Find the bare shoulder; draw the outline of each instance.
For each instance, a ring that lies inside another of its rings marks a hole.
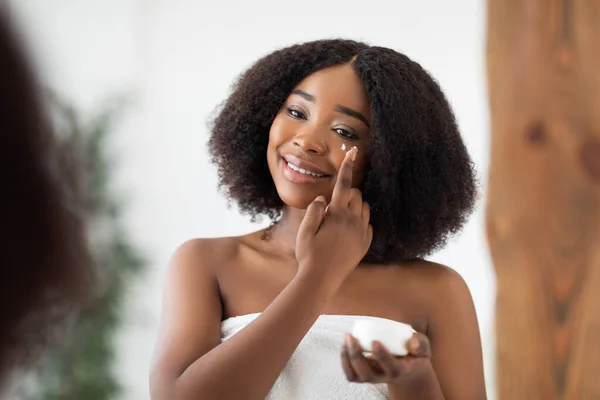
[[[454,269],[448,266],[441,264],[423,260],[419,260],[409,267],[409,269],[422,290],[431,301],[428,307],[430,311],[443,309],[457,301],[462,302],[466,301],[471,302],[471,295],[468,287],[462,276]]]
[[[218,277],[218,265],[226,265],[235,255],[237,246],[235,238],[196,238],[185,241],[175,250],[169,261],[166,273],[164,296],[168,303],[184,304],[203,300],[206,304],[206,299],[200,299],[196,298],[200,292],[212,295],[213,300],[219,298]]]
[[[432,292],[462,290],[466,289],[466,283],[459,273],[450,267],[441,264],[423,260],[416,260],[414,261],[388,266],[387,270],[386,279],[391,279],[414,287],[427,292]]]
[[[410,270],[417,278],[414,280],[419,284],[419,289],[424,295],[422,304],[423,310],[427,317],[428,322],[427,324],[429,333],[435,333],[437,327],[439,327],[441,322],[449,318],[458,320],[460,316],[475,320],[475,309],[471,293],[463,277],[454,269],[441,264],[425,261],[418,261]],[[465,320],[465,324],[470,323]]]
[[[415,320],[422,321],[420,326],[429,327],[432,322],[441,316],[445,315],[448,311],[457,307],[465,307],[470,308],[472,304],[471,294],[467,285],[459,273],[450,267],[441,264],[423,260],[416,260],[386,267],[383,274],[377,278],[381,282],[386,282],[386,286],[395,289],[389,291],[395,303],[410,304],[415,316]]]
[[[239,237],[221,237],[217,238],[196,238],[188,240],[181,244],[175,251],[171,258],[170,265],[175,268],[206,268],[214,273],[216,266],[223,265],[227,265],[236,258],[242,242]]]
[[[175,256],[188,255],[201,255],[212,258],[214,257],[219,258],[228,254],[233,250],[235,250],[239,243],[239,238],[235,237],[219,237],[217,238],[198,238],[190,239],[182,243],[175,251]]]
[[[163,297],[163,307],[159,334],[152,366],[151,390],[155,393],[160,392],[179,376],[196,360],[220,343],[220,323],[222,319],[222,307],[216,266],[225,265],[236,253],[238,242],[235,238],[199,238],[186,241],[175,250],[170,260],[166,276]]]
[[[462,287],[466,287],[466,283],[460,274],[454,269],[448,266],[441,264],[423,260],[420,260],[415,262],[411,269],[423,279],[423,283],[435,290],[451,290],[458,289]]]

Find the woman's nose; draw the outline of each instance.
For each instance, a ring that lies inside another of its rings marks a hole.
[[[317,129],[313,128],[305,128],[295,136],[293,141],[294,145],[300,147],[303,151],[307,153],[311,153],[321,155],[326,153],[327,147],[326,143],[323,139],[322,134]]]

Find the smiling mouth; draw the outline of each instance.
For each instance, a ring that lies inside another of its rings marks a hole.
[[[318,173],[305,169],[299,167],[289,162],[284,158],[282,156],[282,161],[292,170],[300,174],[317,178],[324,178],[329,176],[327,175]]]

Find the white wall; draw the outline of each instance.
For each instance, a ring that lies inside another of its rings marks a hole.
[[[216,192],[215,170],[207,162],[205,146],[207,139],[206,121],[216,105],[223,100],[234,77],[259,57],[277,47],[307,40],[330,37],[347,37],[400,50],[419,62],[437,78],[453,104],[467,144],[480,171],[483,185],[487,174],[489,135],[485,86],[484,55],[485,26],[483,2],[476,0],[395,0],[328,2],[320,0],[305,0],[300,2],[260,1],[222,1],[207,5],[192,0],[10,0],[25,30],[39,63],[40,71],[47,82],[85,110],[92,110],[104,99],[117,91],[130,90],[136,94],[134,107],[115,136],[114,144],[119,158],[117,181],[120,189],[130,200],[127,221],[131,233],[151,261],[149,274],[132,287],[128,310],[131,316],[119,339],[119,359],[116,368],[126,387],[125,399],[147,399],[147,375],[160,309],[162,278],[168,258],[178,244],[190,237],[238,234],[256,228],[233,210],[227,210],[222,199]],[[490,391],[492,387],[492,331],[494,279],[488,256],[483,229],[483,201],[460,237],[432,258],[454,268],[462,274],[472,291],[481,325]]]

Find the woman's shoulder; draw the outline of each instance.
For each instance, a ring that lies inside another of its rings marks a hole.
[[[194,265],[212,269],[217,267],[230,265],[235,263],[245,253],[253,250],[256,245],[256,239],[257,233],[252,233],[244,235],[235,236],[204,238],[196,238],[188,239],[177,247],[172,257],[172,263]]]
[[[450,285],[455,285],[459,282],[464,282],[459,273],[454,269],[448,266],[434,262],[421,259],[392,265],[387,268],[392,279],[398,279],[404,281],[409,281],[414,284],[421,283],[427,288],[438,289]]]
[[[405,268],[411,272],[411,273],[423,281],[427,286],[439,288],[449,285],[455,285],[459,281],[463,281],[461,275],[454,269],[449,266],[434,262],[425,260],[415,260]]]
[[[437,313],[443,310],[448,301],[458,296],[470,296],[469,290],[463,278],[455,269],[442,264],[424,260],[417,260],[389,266],[385,269],[386,273],[380,277],[393,285],[387,287],[403,288],[398,291],[403,301],[409,300],[415,304],[419,304],[419,308],[427,314]]]
[[[211,257],[222,254],[227,254],[238,247],[239,241],[239,237],[230,237],[190,238],[179,245],[175,251],[175,254],[186,253],[190,254],[201,255],[204,257]]]

